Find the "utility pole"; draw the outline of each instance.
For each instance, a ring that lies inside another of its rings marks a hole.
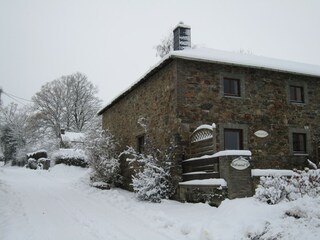
[[[2,101],[1,96],[3,91],[1,86],[0,88],[0,107],[2,105]]]

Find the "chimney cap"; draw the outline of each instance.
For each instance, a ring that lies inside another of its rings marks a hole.
[[[187,25],[183,23],[185,22],[181,21],[174,27],[174,30],[180,27],[190,29],[192,28],[188,25]]]

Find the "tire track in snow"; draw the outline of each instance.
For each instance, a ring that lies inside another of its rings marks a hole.
[[[134,213],[127,211],[105,201],[99,194],[90,195],[90,191],[84,191],[78,188],[73,180],[63,179],[57,179],[48,172],[40,172],[23,169],[12,169],[6,176],[6,181],[9,183],[7,188],[18,194],[8,196],[10,201],[17,203],[20,202],[23,206],[17,207],[17,211],[22,211],[26,216],[26,226],[20,231],[25,232],[25,236],[30,235],[32,240],[53,239],[102,240],[150,239],[154,240],[173,239],[166,234],[158,230],[153,226],[154,222],[148,222]],[[9,237],[3,239],[13,239]]]

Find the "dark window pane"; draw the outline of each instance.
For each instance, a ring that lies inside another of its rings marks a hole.
[[[224,95],[229,96],[240,96],[240,81],[239,79],[225,78],[224,79]]]
[[[307,152],[306,145],[306,134],[302,133],[293,133],[293,151],[296,152],[305,153]]]
[[[290,101],[294,102],[298,102],[303,103],[304,101],[304,92],[303,87],[297,86],[290,86]]]
[[[138,151],[139,153],[143,153],[144,152],[145,142],[145,137],[143,136],[139,136],[137,140],[138,144]]]
[[[238,150],[243,149],[242,136],[242,130],[238,129],[225,129],[224,132],[224,147],[227,151],[227,149],[232,150]]]

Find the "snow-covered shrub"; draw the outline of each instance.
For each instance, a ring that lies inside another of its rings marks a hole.
[[[144,154],[138,153],[132,148],[130,148],[124,152],[131,157],[126,160],[131,164],[134,164],[139,166],[135,171],[135,173],[132,178],[132,185],[138,199],[141,200],[155,202],[161,202],[161,199],[166,199],[170,197],[173,193],[173,189],[171,181],[170,170],[170,164],[167,154],[163,157],[157,156],[156,152],[160,151],[156,151],[150,154]]]
[[[300,171],[296,170],[292,177],[288,178],[279,176],[260,177],[260,184],[256,190],[255,197],[260,200],[269,204],[276,204],[284,200],[287,201],[292,201],[302,197],[306,195],[310,197],[314,197],[320,196],[320,170],[313,170],[305,169],[304,171]]]
[[[50,167],[50,161],[51,163],[50,159],[46,158],[42,158],[38,159],[38,166],[41,166],[41,169],[46,170],[48,170]]]
[[[52,158],[55,162],[55,164],[62,164],[75,166],[86,167],[88,166],[87,157],[84,151],[79,149],[61,149],[57,151],[56,151],[52,154]]]
[[[27,167],[31,169],[36,170],[38,166],[37,160],[33,158],[29,158],[27,162]]]
[[[303,171],[297,171],[291,178],[289,182],[290,184],[290,198],[292,199],[296,199],[304,196],[307,195],[314,198],[318,196],[320,196],[320,170],[312,170],[306,169]]]
[[[288,185],[288,180],[286,177],[280,176],[267,176],[265,177],[261,177],[260,180],[260,184],[257,188],[255,193],[255,197],[261,201],[263,202],[267,202],[269,204],[276,204],[283,200],[287,198],[288,193],[286,189],[287,189]]]
[[[35,151],[31,153],[27,153],[27,157],[30,158],[38,159],[43,158],[47,158],[48,154],[47,156],[47,151],[45,150],[37,150],[39,151]]]
[[[109,131],[105,130],[93,130],[88,136],[86,142],[86,151],[88,156],[88,160],[89,166],[92,170],[92,174],[91,178],[93,182],[103,182],[111,185],[112,186],[116,186],[121,183],[120,164],[116,154],[116,142],[114,137]]]

